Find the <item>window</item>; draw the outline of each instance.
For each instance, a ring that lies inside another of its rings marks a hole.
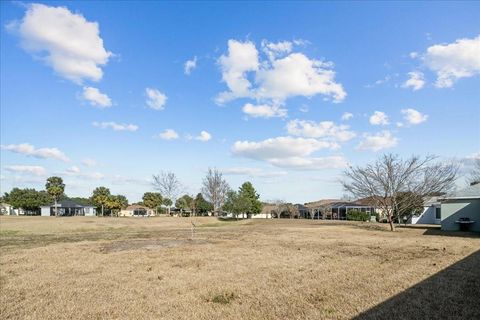
[[[440,207],[436,207],[435,210],[435,219],[440,220],[441,220],[441,209]]]

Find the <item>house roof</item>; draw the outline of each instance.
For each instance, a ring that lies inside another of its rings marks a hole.
[[[368,197],[356,200],[355,202],[362,205],[373,206],[377,206],[381,199],[382,201],[383,199],[383,197],[377,196],[372,196]],[[386,199],[387,205],[391,206],[391,198],[388,198]]]
[[[464,189],[457,191],[456,191],[449,195],[442,198],[441,200],[456,199],[476,199],[480,198],[480,184],[476,184],[468,187]]]
[[[81,205],[69,199],[64,199],[59,201],[58,200],[57,205],[59,207],[78,208],[91,207],[95,207],[91,205]],[[51,203],[51,204],[43,206],[40,207],[51,207],[55,206],[55,203]]]
[[[332,203],[339,202],[342,200],[338,199],[322,199],[317,201],[305,203],[305,207],[310,208],[308,209],[320,207],[321,206],[329,205]]]

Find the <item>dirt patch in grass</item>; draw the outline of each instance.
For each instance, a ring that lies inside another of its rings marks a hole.
[[[118,241],[113,242],[105,245],[101,247],[100,251],[103,253],[107,253],[123,251],[132,250],[156,250],[164,248],[172,248],[180,246],[191,246],[209,243],[209,241],[202,239],[194,239],[192,240],[188,239],[184,240],[172,239],[157,239],[153,240],[140,240]]]

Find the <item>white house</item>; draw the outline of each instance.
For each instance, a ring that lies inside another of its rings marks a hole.
[[[154,210],[153,210],[141,205],[130,205],[126,208],[121,210],[119,214],[119,216],[129,217],[134,216],[152,216],[155,214]]]
[[[414,224],[436,224],[441,225],[441,203],[438,196],[434,196],[425,199],[423,212],[417,216],[412,216],[407,223]]]
[[[78,204],[71,200],[65,199],[67,200],[62,200],[57,202],[57,212],[58,216],[96,216],[96,210],[95,206],[87,205],[86,206]],[[45,206],[41,206],[41,216],[55,216],[55,204]]]

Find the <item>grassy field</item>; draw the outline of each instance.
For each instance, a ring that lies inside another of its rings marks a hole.
[[[195,218],[196,236],[191,240],[191,218],[103,218],[5,217],[0,218],[0,319],[315,319],[456,318],[472,319],[480,317],[480,237],[461,233],[454,236],[429,228],[400,228],[395,234],[385,230],[388,226],[377,224],[298,220],[253,220],[233,222],[221,222],[211,218]]]

